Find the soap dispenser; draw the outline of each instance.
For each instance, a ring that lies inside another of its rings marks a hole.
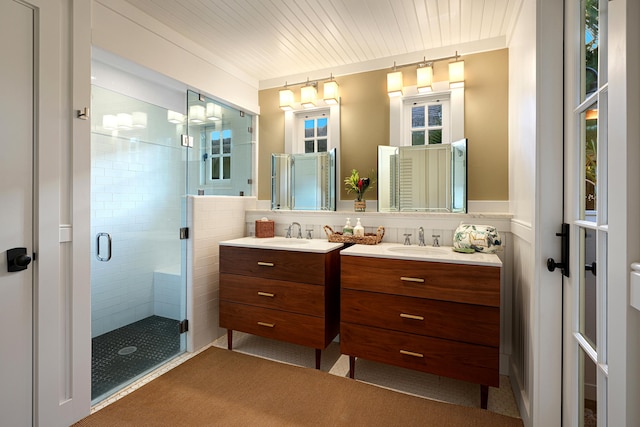
[[[354,234],[354,230],[350,222],[350,218],[347,218],[346,223],[343,229],[343,235],[346,236],[350,236]]]
[[[361,223],[360,220],[360,218],[357,218],[357,223],[355,227],[353,228],[353,232],[354,236],[359,237],[364,237],[364,228]]]

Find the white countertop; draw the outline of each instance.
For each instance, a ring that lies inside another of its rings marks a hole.
[[[428,246],[419,246],[415,245],[407,246],[396,243],[381,243],[376,245],[365,245],[357,244],[342,250],[341,255],[359,256],[370,257],[425,261],[448,263],[490,266],[502,267],[502,262],[496,254],[488,254],[477,252],[469,254],[454,252],[451,247],[447,246],[436,247]]]
[[[339,248],[343,247],[343,243],[335,243],[329,242],[325,239],[306,239],[288,238],[277,236],[278,237],[266,238],[247,237],[224,241],[218,243],[222,246],[233,246],[263,249],[272,249],[305,252],[326,253]]]

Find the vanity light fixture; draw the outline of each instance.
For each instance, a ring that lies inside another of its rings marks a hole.
[[[132,115],[132,125],[134,128],[138,128],[142,129],[147,127],[147,113],[143,112],[133,112]]]
[[[117,116],[108,114],[109,115],[104,115],[102,121],[102,127],[106,130],[116,130],[117,128]]]
[[[279,91],[279,105],[282,110],[287,111],[291,111],[297,109],[301,106],[305,108],[312,108],[322,104],[323,100],[325,105],[334,105],[340,102],[338,91],[338,85],[331,73],[330,77],[311,80],[308,77],[306,81],[290,84],[286,82],[284,88]],[[296,104],[294,98],[294,94],[290,87],[292,86],[302,86],[300,92],[300,103]],[[324,92],[322,98],[318,100],[318,83],[325,81],[323,88]]]
[[[387,74],[387,92],[390,97],[402,96],[404,91],[402,72],[397,69],[417,65],[416,75],[417,87],[418,93],[423,93],[432,91],[433,79],[433,63],[453,59],[454,61],[449,63],[449,84],[450,88],[457,88],[464,87],[464,61],[460,59],[457,50],[455,56],[451,56],[428,60],[425,57],[422,61],[400,65],[396,65],[394,61],[393,70]]]
[[[417,89],[419,93],[426,93],[432,91],[433,73],[433,67],[430,63],[419,64],[416,72],[417,76]]]
[[[456,51],[456,58],[454,62],[449,62],[449,84],[450,88],[457,88],[464,87],[464,81],[465,77],[464,70],[464,61],[458,60],[458,56]]]
[[[184,121],[184,115],[180,113],[171,110],[167,110],[167,119],[169,123],[176,124],[182,124]]]
[[[387,74],[387,89],[389,97],[395,97],[403,95],[403,76],[401,71],[397,71],[396,64],[394,60],[393,71]]]
[[[307,82],[307,84],[301,88],[301,105],[305,108],[310,108],[315,107],[316,103],[317,93],[317,82]]]
[[[294,95],[292,90],[288,89],[285,83],[285,89],[280,90],[279,92],[280,108],[285,111],[292,111],[294,102]]]
[[[222,119],[222,107],[219,105],[212,102],[208,102],[207,104],[206,102],[206,116],[207,120],[214,121],[218,121]]]
[[[129,130],[132,128],[133,124],[132,119],[132,115],[127,113],[118,113],[117,116],[117,128],[121,130]]]
[[[333,76],[331,76],[331,80],[324,83],[323,88],[323,97],[326,104],[333,105],[338,104],[339,95],[338,92],[338,86],[337,81],[333,80]]]
[[[205,107],[201,105],[191,105],[189,108],[189,118],[190,122],[197,124],[202,123],[205,121]]]

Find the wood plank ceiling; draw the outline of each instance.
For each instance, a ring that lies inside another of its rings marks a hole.
[[[453,55],[457,46],[468,46],[484,40],[495,39],[501,40],[504,48],[520,9],[522,0],[127,0],[130,4],[214,53],[218,57],[232,64],[260,82],[321,70],[335,69],[387,58],[389,66],[393,65],[393,60],[407,54],[414,54],[417,62],[434,49],[450,47]]]

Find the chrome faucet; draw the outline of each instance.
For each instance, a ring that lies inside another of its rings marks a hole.
[[[421,246],[425,246],[424,233],[424,229],[421,225],[418,229],[418,245]]]
[[[404,234],[405,238],[404,243],[404,245],[411,245],[411,243],[410,238],[411,234]]]
[[[298,231],[297,238],[300,239],[302,238],[301,225],[297,222],[292,222],[287,229],[286,238],[291,238],[291,234],[292,228],[295,224],[296,225],[298,226]]]
[[[440,235],[432,235],[433,239],[433,243],[432,246],[434,247],[438,247],[440,246],[439,241]]]

